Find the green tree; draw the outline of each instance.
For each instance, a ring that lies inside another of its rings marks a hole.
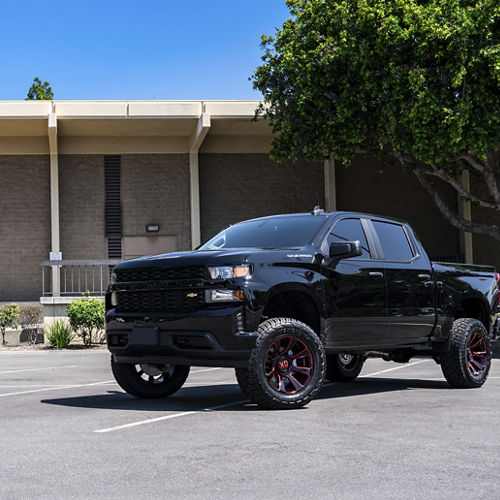
[[[5,338],[6,328],[14,326],[18,318],[20,313],[20,309],[18,304],[8,304],[0,307],[0,331],[2,335],[2,345],[6,344]]]
[[[46,81],[42,83],[38,77],[34,77],[33,83],[29,89],[27,96],[25,100],[54,100],[54,94],[50,85],[49,82]]]
[[[104,303],[95,298],[90,297],[88,291],[82,299],[72,301],[67,307],[67,311],[70,325],[82,338],[84,345],[91,347],[93,340],[93,334],[104,328],[105,322],[105,307]]]
[[[270,155],[277,160],[305,158],[316,160],[336,158],[348,166],[356,150],[375,151],[410,168],[431,195],[443,215],[458,229],[491,236],[500,241],[500,231],[496,226],[469,222],[447,204],[439,189],[437,179],[451,185],[461,197],[479,206],[493,210],[500,216],[500,3],[496,0],[286,0],[292,15],[272,37],[262,36],[263,62],[253,74],[253,86],[262,93],[266,103],[256,111],[268,119],[275,135]],[[462,187],[459,178],[466,168],[479,186],[473,192]]]

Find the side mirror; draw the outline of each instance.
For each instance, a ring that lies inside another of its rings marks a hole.
[[[359,240],[354,241],[338,242],[330,243],[329,256],[330,260],[337,260],[354,257],[362,255],[361,245]]]

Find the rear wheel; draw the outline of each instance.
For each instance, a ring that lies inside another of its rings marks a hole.
[[[111,358],[111,366],[113,374],[118,384],[128,393],[138,398],[153,399],[166,397],[174,393],[181,388],[188,376],[190,368],[189,366],[175,365],[139,364],[120,363],[115,361],[113,355]]]
[[[362,369],[364,362],[366,358],[359,354],[342,352],[340,353],[332,354],[327,356],[327,365],[326,378],[332,381],[349,382],[357,378]]]
[[[262,323],[259,327],[259,335],[249,361],[248,367],[236,369],[236,374],[238,382],[244,394],[251,400],[263,408],[272,409],[288,409],[302,407],[318,394],[323,381],[326,367],[326,359],[323,345],[318,337],[310,327],[294,319],[282,318],[273,318]]]
[[[451,386],[457,388],[474,388],[482,386],[488,377],[491,361],[491,346],[487,331],[482,323],[478,320],[470,318],[462,318],[454,321],[450,334],[450,350],[440,355],[442,371],[446,379]]]

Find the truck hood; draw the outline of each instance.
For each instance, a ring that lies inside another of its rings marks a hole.
[[[165,267],[201,265],[205,266],[232,265],[246,262],[249,255],[259,250],[255,249],[236,249],[234,250],[200,250],[180,252],[176,252],[165,254],[146,256],[128,261],[123,262],[118,265],[117,269],[153,267]]]
[[[198,250],[147,256],[123,262],[117,265],[115,269],[154,268],[184,266],[217,266],[242,264],[251,261],[271,260],[275,262],[281,261],[286,262],[301,260],[311,261],[315,257],[309,248],[300,250],[294,249],[264,250],[257,248],[237,248],[239,249],[215,250]]]

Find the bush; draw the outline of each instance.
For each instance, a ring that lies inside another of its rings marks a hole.
[[[90,347],[92,343],[93,334],[104,328],[105,322],[105,304],[95,298],[90,297],[88,293],[81,299],[73,301],[67,306],[67,312],[71,327],[80,335],[85,345]]]
[[[21,309],[19,317],[19,323],[23,330],[27,330],[28,339],[28,343],[31,345],[36,343],[38,335],[38,328],[43,322],[43,308],[39,306],[26,306]]]
[[[70,326],[66,321],[62,320],[56,320],[48,326],[44,331],[48,341],[51,346],[58,348],[64,348],[68,346],[74,337],[72,330]]]
[[[2,345],[6,344],[5,338],[6,328],[15,326],[17,320],[20,312],[19,305],[13,303],[0,307],[0,329],[2,336]]]

